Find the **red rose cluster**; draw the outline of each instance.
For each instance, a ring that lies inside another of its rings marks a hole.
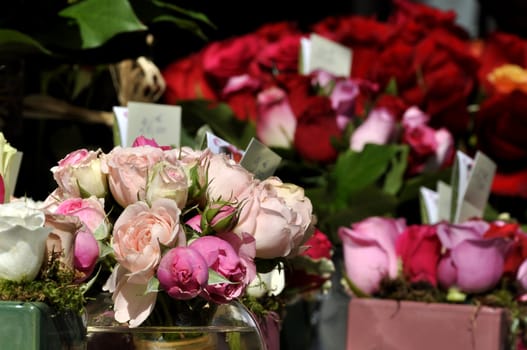
[[[386,21],[355,15],[329,17],[313,25],[310,33],[301,32],[294,22],[282,22],[265,25],[252,33],[209,44],[199,52],[168,65],[163,72],[167,85],[166,102],[172,105],[184,100],[200,98],[228,104],[238,119],[255,124],[257,137],[267,145],[294,149],[305,160],[321,163],[332,163],[345,145],[352,143],[349,134],[368,117],[369,112],[377,107],[387,108],[399,126],[405,111],[415,107],[427,116],[426,133],[418,130],[398,138],[402,142],[423,138],[420,150],[410,144],[409,170],[414,173],[426,168],[431,154],[441,153],[444,157],[434,162],[443,167],[452,163],[451,152],[444,149],[460,147],[482,150],[499,165],[492,191],[499,194],[527,196],[527,142],[523,136],[527,118],[524,112],[527,89],[522,83],[521,70],[527,67],[527,42],[515,35],[496,32],[481,40],[471,39],[465,30],[455,23],[456,14],[405,0],[394,0],[393,11]],[[298,71],[301,40],[314,33],[352,49],[351,73],[349,77],[321,77],[320,72],[303,75]],[[505,65],[515,65],[517,71],[494,74],[495,70]],[[451,134],[456,145],[449,145],[444,132],[434,135],[430,128],[436,131],[443,129]],[[390,131],[382,142],[389,142],[394,133]],[[335,96],[338,88],[341,95],[340,99]]]

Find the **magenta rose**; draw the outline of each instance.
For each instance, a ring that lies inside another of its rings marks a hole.
[[[74,260],[74,266],[76,270],[81,272],[82,277],[76,281],[80,282],[85,280],[91,276],[98,261],[100,251],[98,243],[91,231],[87,230],[80,230],[75,237]]]
[[[154,139],[150,139],[146,137],[141,135],[136,138],[133,142],[132,147],[147,146],[157,147],[162,149],[163,150],[167,150],[171,149],[171,146],[164,146],[158,145],[156,141]]]
[[[378,217],[370,217],[353,224],[349,227],[340,227],[338,233],[343,245],[343,249],[346,275],[360,290],[366,293],[375,293],[379,289],[382,279],[387,278],[393,279],[397,277],[398,263],[397,264],[396,243],[397,238],[406,228],[406,224],[404,219],[398,219]]]
[[[207,263],[201,254],[197,251],[188,247],[177,247],[169,250],[161,259],[157,272],[157,276],[161,286],[172,298],[183,300],[188,300],[198,296],[207,285],[208,277],[208,267]]]
[[[229,282],[223,282],[207,285],[200,295],[206,299],[218,303],[226,303],[241,296],[247,284],[245,282],[247,271],[239,256],[231,245],[226,241],[216,236],[205,236],[196,239],[188,246],[198,252],[204,257],[208,267],[212,269],[227,280]]]
[[[425,281],[434,286],[437,286],[437,268],[441,252],[441,243],[436,233],[436,227],[431,225],[411,225],[397,237],[396,246],[397,254],[402,258],[403,271],[406,277],[412,282]]]

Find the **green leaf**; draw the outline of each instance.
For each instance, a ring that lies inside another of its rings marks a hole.
[[[154,0],[151,2],[157,6],[162,8],[166,8],[184,15],[198,21],[205,23],[214,28],[215,28],[215,25],[210,21],[206,15],[200,12],[198,12],[182,8],[173,4],[158,0]]]
[[[39,42],[30,36],[18,31],[9,29],[0,29],[0,50],[4,53],[14,52],[19,53],[43,53],[51,56],[51,52],[47,49]]]
[[[384,190],[385,192],[393,195],[397,194],[403,185],[404,177],[407,167],[407,163],[409,148],[407,145],[392,145],[398,149],[395,155],[391,160],[390,169],[386,175],[384,185]]]
[[[335,194],[337,202],[344,203],[355,192],[364,188],[378,181],[385,172],[398,151],[397,145],[383,145],[367,144],[361,152],[357,152],[349,150],[341,154],[337,160],[334,171],[329,177],[335,184]]]
[[[59,12],[60,16],[73,19],[77,22],[81,34],[82,46],[85,49],[99,47],[116,35],[121,33],[145,30],[148,28],[140,22],[127,0],[84,0],[70,6]]]
[[[234,284],[234,283],[230,281],[223,276],[218,273],[214,270],[209,268],[208,271],[208,284],[216,284],[223,283]]]
[[[154,292],[158,292],[160,291],[159,286],[159,281],[156,277],[152,277],[148,282],[147,287],[145,291],[145,295],[146,294]]]

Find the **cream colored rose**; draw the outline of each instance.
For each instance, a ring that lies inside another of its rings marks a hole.
[[[148,203],[153,203],[156,199],[165,198],[174,200],[180,209],[183,209],[187,201],[189,183],[187,175],[181,163],[177,161],[173,164],[166,161],[162,161],[154,165],[149,173],[148,178],[146,192],[146,199]]]
[[[21,201],[0,205],[0,278],[15,281],[29,281],[34,279],[37,275],[41,267],[45,255],[46,241],[51,229],[44,226],[45,222],[45,215],[42,211],[29,207]]]
[[[298,254],[302,245],[313,231],[312,218],[312,205],[309,199],[304,196],[303,189],[297,186],[282,183],[278,178],[270,178],[246,189],[239,197],[242,207],[238,223],[234,229],[236,233],[246,232],[254,236],[256,241],[256,257],[263,258],[288,257]]]
[[[51,168],[54,178],[65,197],[88,197],[92,195],[101,198],[105,197],[107,193],[108,187],[106,174],[102,173],[100,156],[102,151],[89,151],[85,149],[80,149],[68,154],[66,157],[59,161],[58,165]]]
[[[102,169],[104,173],[108,174],[109,188],[114,198],[121,206],[125,207],[140,200],[144,200],[148,173],[152,166],[163,159],[163,151],[159,148],[150,146],[128,147],[124,148],[117,146],[108,154],[104,158]]]

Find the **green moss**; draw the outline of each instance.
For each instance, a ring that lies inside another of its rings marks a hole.
[[[71,310],[81,312],[85,304],[85,299],[80,285],[74,283],[75,277],[75,272],[65,267],[60,261],[57,256],[52,256],[47,262],[39,274],[33,281],[25,282],[15,282],[7,280],[0,280],[0,300],[5,301],[37,302],[42,302],[59,311]]]

